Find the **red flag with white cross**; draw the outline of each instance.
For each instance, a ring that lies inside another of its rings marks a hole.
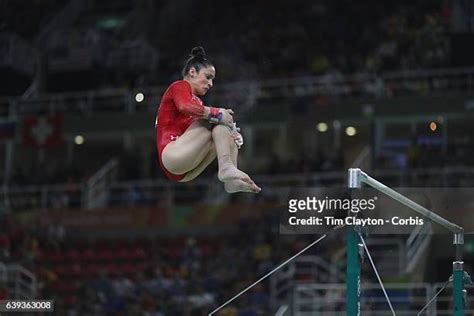
[[[23,144],[30,147],[51,148],[59,145],[62,141],[62,129],[63,115],[50,115],[48,116],[26,116],[23,120]]]

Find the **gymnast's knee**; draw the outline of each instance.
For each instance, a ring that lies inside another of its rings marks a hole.
[[[165,168],[170,172],[176,175],[183,174],[190,170],[188,169],[186,165],[186,160],[184,156],[183,158],[183,155],[172,150],[167,150],[169,151],[163,151],[162,156],[162,161]]]
[[[220,133],[224,132],[229,134],[230,136],[230,131],[229,127],[228,127],[224,125],[217,125],[213,127],[212,132],[213,137],[215,134],[216,133]]]

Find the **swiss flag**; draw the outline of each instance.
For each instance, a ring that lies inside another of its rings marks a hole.
[[[59,145],[62,141],[62,129],[63,115],[50,115],[48,116],[26,116],[23,120],[23,143],[25,146],[45,148],[50,148]]]

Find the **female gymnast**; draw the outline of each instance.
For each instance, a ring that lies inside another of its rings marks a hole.
[[[218,164],[218,179],[224,183],[225,189],[228,193],[247,192],[259,193],[261,190],[248,175],[237,168],[237,162],[238,150],[243,142],[243,138],[233,121],[233,110],[221,108],[205,106],[199,96],[204,96],[212,87],[216,72],[212,62],[208,59],[202,47],[196,47],[192,49],[191,54],[182,71],[183,79],[173,82],[163,94],[156,118],[156,139],[160,165],[167,177],[177,182],[186,182],[195,179],[217,156]]]

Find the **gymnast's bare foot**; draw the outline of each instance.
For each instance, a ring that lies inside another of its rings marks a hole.
[[[251,183],[238,179],[234,179],[226,182],[224,184],[226,192],[230,193],[243,192],[259,193],[262,190],[251,180],[250,179]]]
[[[249,184],[253,182],[247,174],[238,169],[232,164],[230,164],[230,163],[219,169],[218,174],[218,179],[223,182],[226,182],[232,180],[236,180],[238,179],[243,181],[249,183]]]

